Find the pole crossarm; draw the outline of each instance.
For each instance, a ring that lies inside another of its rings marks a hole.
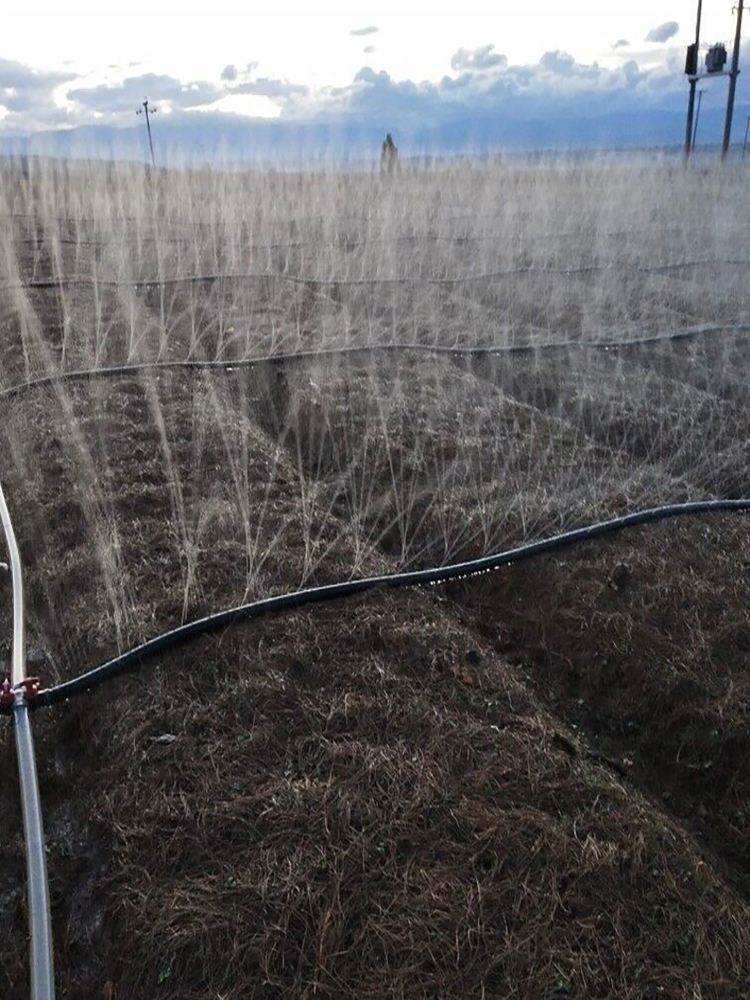
[[[728,77],[732,77],[732,69],[728,70],[724,70],[713,72],[705,72],[687,76],[687,78],[690,83],[694,83],[715,78]]]

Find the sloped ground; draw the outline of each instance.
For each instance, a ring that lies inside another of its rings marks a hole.
[[[743,996],[750,976],[746,876],[747,673],[742,654],[747,597],[747,528],[742,518],[725,518],[657,526],[606,544],[446,590],[384,595],[237,628],[193,646],[91,698],[36,716],[53,885],[60,980],[70,996],[468,996]],[[119,541],[130,643],[177,622],[183,612],[185,570],[174,483],[182,483],[185,525],[210,499],[220,513],[206,534],[190,616],[233,602],[248,567],[242,518],[261,528],[263,561],[249,596],[293,586],[308,565],[344,578],[357,549],[343,509],[318,500],[313,533],[300,530],[297,455],[336,455],[336,424],[325,420],[330,448],[291,431],[311,425],[307,417],[278,428],[281,452],[269,432],[274,420],[263,378],[249,398],[267,417],[243,433],[249,489],[242,510],[228,470],[244,448],[214,435],[207,382],[170,378],[159,387],[160,407],[149,406],[150,381],[80,386],[65,400],[79,416],[77,446],[54,446],[50,398],[28,399],[12,413],[24,429],[28,462],[9,483],[28,565],[32,628],[53,657],[50,673],[70,674],[112,652],[115,634],[103,564],[91,555],[96,523],[80,491],[82,454],[110,472],[93,477],[115,509],[110,523]],[[4,834],[17,847],[5,876],[9,995],[24,995],[25,967],[20,825],[12,771],[3,770]],[[329,383],[325,414],[334,412],[339,387],[352,402],[365,400],[371,374],[355,370]],[[387,537],[383,556],[370,546],[362,572],[394,566]],[[240,386],[219,385],[221,424]],[[196,452],[190,412],[200,413],[204,447]],[[310,561],[305,539],[319,538],[327,557]],[[443,366],[423,374],[445,388]],[[436,454],[451,454],[453,437],[447,433]],[[302,386],[320,375],[289,372]],[[564,456],[564,432],[549,454]],[[42,449],[58,447],[59,469]],[[159,440],[169,443],[169,469]]]
[[[719,518],[671,525],[508,570],[451,592],[487,641],[494,641],[498,651],[516,665],[547,706],[585,734],[622,775],[656,797],[708,847],[723,874],[747,896],[750,888],[749,792],[747,782],[750,766],[749,714],[750,620],[746,606],[750,568],[750,533],[745,519]],[[492,613],[500,606],[504,610],[500,620]]]
[[[54,908],[53,920],[61,997],[608,997],[741,998],[750,991],[750,907],[748,901],[748,521],[724,515],[663,524],[447,587],[388,593],[266,619],[194,643],[84,699],[35,716]],[[303,584],[474,555],[637,506],[703,495],[747,495],[747,347],[737,338],[640,353],[472,365],[413,357],[350,365],[288,364],[220,375],[160,374],[37,390],[3,406],[2,470],[27,568],[30,642],[46,653],[45,681],[63,678],[187,618]],[[54,288],[29,305],[13,300],[4,330],[10,363],[3,385],[43,363],[76,367],[98,342],[102,361],[123,360],[134,330],[154,329],[177,357],[190,345],[242,334],[236,316],[267,317],[276,330],[316,324],[365,316],[387,325],[390,306],[362,290],[304,298],[237,296],[230,321],[212,288],[168,300],[76,291],[74,305]],[[10,730],[4,726],[6,765],[0,772],[0,830],[7,856],[0,878],[0,980],[4,997],[26,996],[28,966],[21,827]],[[440,306],[444,334],[452,316],[493,318],[504,305],[527,310],[534,290],[446,296]],[[30,257],[23,267],[93,267],[78,226],[63,264]],[[700,296],[674,281],[663,309],[687,312]],[[712,296],[736,318],[743,301],[730,281]],[[0,599],[0,650],[7,656],[8,587]],[[351,270],[372,252],[372,220]],[[562,303],[538,302],[543,326]],[[608,299],[605,279],[589,282],[589,293]],[[417,307],[400,297],[401,320],[408,324]]]
[[[748,907],[667,811],[642,797],[632,783],[589,755],[587,742],[541,706],[516,671],[433,594],[381,595],[354,605],[283,617],[202,642],[139,678],[37,719],[47,815],[60,982],[71,996],[414,996],[685,996],[742,997],[749,975]],[[15,876],[7,916],[9,995],[23,995],[24,933],[17,806],[3,820],[18,847],[5,879]]]

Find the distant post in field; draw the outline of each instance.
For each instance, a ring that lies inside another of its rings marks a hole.
[[[381,152],[381,176],[391,176],[397,168],[398,164],[398,150],[393,140],[391,133],[388,133],[382,145]]]
[[[145,114],[149,144],[152,166],[155,170],[155,162],[154,151],[150,121],[150,115],[157,113],[158,109],[149,104],[147,97],[135,113],[139,115]]]

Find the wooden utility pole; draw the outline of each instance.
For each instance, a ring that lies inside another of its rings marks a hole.
[[[706,88],[698,88],[698,103],[695,118],[695,122],[693,132],[691,148],[694,153],[695,150],[697,133],[701,108],[702,98]]]
[[[725,123],[722,147],[722,161],[726,158],[730,145],[732,121],[737,79],[739,72],[739,60],[741,40],[741,32],[743,8],[743,0],[738,0],[736,10],[737,14],[735,38],[730,75]]]
[[[141,107],[137,108],[137,114],[145,114],[149,143],[152,166],[155,170],[155,161],[154,152],[150,122],[150,115],[156,113],[158,109],[150,105],[147,97],[142,103]]]
[[[685,159],[689,159],[691,151],[693,138],[693,121],[695,102],[697,79],[691,77],[689,87],[690,85],[685,136]],[[697,76],[698,71],[698,67],[702,5],[702,0],[698,0],[695,41],[695,67],[693,76]]]

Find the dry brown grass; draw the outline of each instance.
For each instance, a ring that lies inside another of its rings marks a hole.
[[[41,719],[42,759],[57,760],[44,774],[62,982],[74,996],[244,997],[249,996],[673,996],[740,997],[748,975],[747,908],[678,825],[610,768],[590,759],[587,740],[550,716],[494,650],[470,631],[436,595],[413,594],[402,600],[383,595],[353,605],[284,617],[198,644],[149,675],[145,699],[130,682]]]

